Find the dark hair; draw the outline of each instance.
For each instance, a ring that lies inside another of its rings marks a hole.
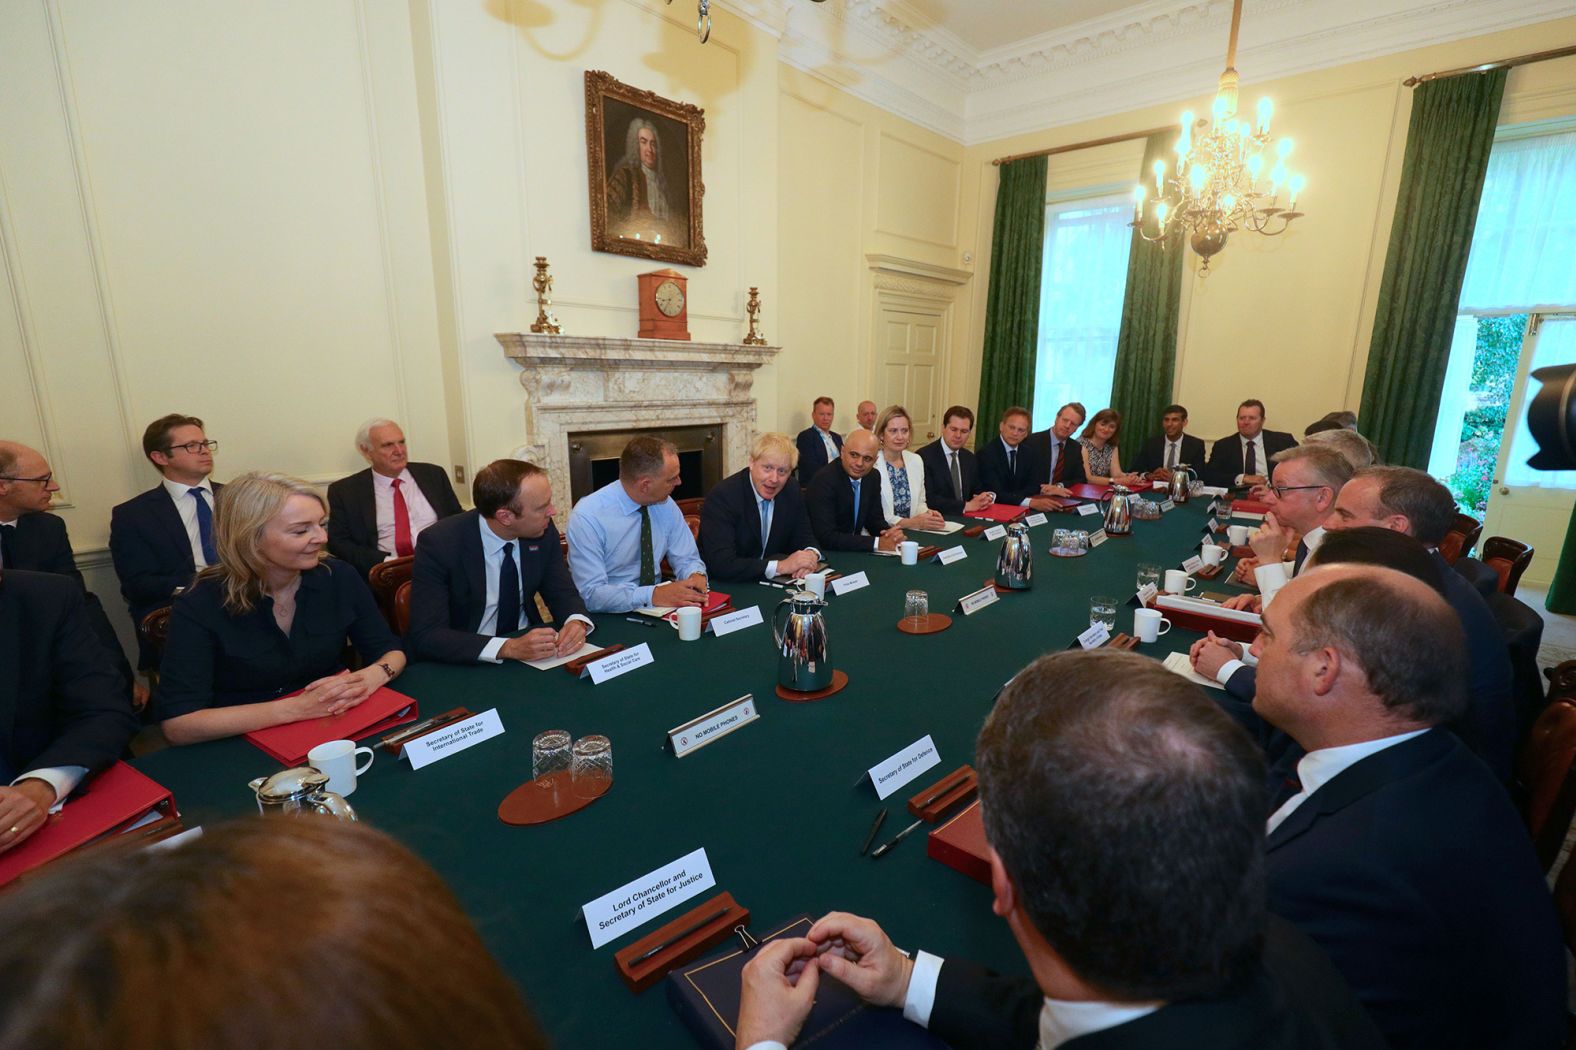
[[[1090,436],[1094,428],[1104,422],[1109,421],[1115,424],[1117,428],[1108,443],[1112,447],[1117,447],[1122,417],[1120,413],[1112,408],[1105,408],[1095,413],[1084,426],[1080,436]]]
[[[513,984],[489,953],[453,894],[433,869],[392,838],[367,826],[314,817],[252,819],[207,828],[203,837],[165,851],[117,847],[66,858],[0,896],[0,1017],[0,1049],[85,1050],[110,1044],[129,1050],[222,1050],[291,1044],[308,1032],[313,1043],[352,1050],[418,1050],[483,1046],[536,1050],[547,1047]]]
[[[1070,408],[1076,411],[1078,415],[1080,423],[1087,419],[1088,415],[1087,411],[1083,404],[1077,401],[1073,401],[1063,405],[1056,411],[1056,416],[1060,415],[1062,411]]]
[[[1446,582],[1438,562],[1424,545],[1407,534],[1379,526],[1363,526],[1343,529],[1327,529],[1310,558],[1312,565],[1361,564],[1376,565],[1396,570],[1421,581],[1443,596]]]
[[[1238,409],[1239,413],[1242,408],[1254,407],[1258,409],[1262,418],[1267,418],[1267,412],[1262,401],[1255,399],[1247,399],[1240,403]]]
[[[943,423],[944,427],[952,418],[963,418],[967,420],[971,429],[975,426],[975,416],[972,410],[965,406],[959,405],[953,405],[946,409],[943,416]]]
[[[1265,915],[1263,761],[1246,733],[1195,687],[1147,657],[1108,650],[1049,654],[1022,671],[1004,688],[977,739],[976,761],[985,829],[1036,928],[1081,978],[1124,999],[1182,999],[1217,994],[1250,974],[1260,955]]]
[[[1377,466],[1360,469],[1354,476],[1360,478],[1375,478],[1378,482],[1377,498],[1383,512],[1407,517],[1411,535],[1427,546],[1437,546],[1454,526],[1457,510],[1455,500],[1448,488],[1425,472],[1413,468],[1394,466]]]
[[[1188,412],[1185,407],[1179,404],[1172,404],[1167,406],[1163,409],[1162,416],[1168,415],[1173,413],[1178,414],[1184,419],[1188,419]]]
[[[619,477],[632,480],[658,475],[663,471],[666,454],[677,454],[676,445],[655,435],[643,434],[633,437],[624,447],[619,460]]]
[[[1000,422],[1004,422],[1008,419],[1014,416],[1021,416],[1032,419],[1031,413],[1025,407],[1014,405],[1006,409],[1002,414]]]
[[[1323,418],[1308,425],[1304,430],[1304,436],[1309,436],[1318,433],[1346,429],[1339,423],[1327,418]]]
[[[1438,594],[1418,595],[1414,590],[1396,585],[1402,573],[1377,567],[1364,575],[1329,581],[1311,592],[1294,608],[1295,650],[1304,653],[1327,646],[1338,650],[1358,667],[1384,708],[1414,722],[1435,725],[1451,722],[1462,715],[1467,707],[1465,650],[1466,641],[1458,615]]]
[[[183,426],[195,426],[205,431],[205,425],[199,417],[172,413],[155,420],[146,427],[142,439],[142,447],[146,458],[152,463],[151,454],[156,451],[169,454],[173,429]]]
[[[814,399],[812,406],[813,408],[824,404],[835,408],[835,402],[831,397],[821,396]]]
[[[517,514],[521,511],[518,501],[520,485],[526,478],[545,473],[541,468],[528,462],[514,459],[498,459],[477,471],[473,479],[472,496],[476,510],[484,518],[492,518],[500,509],[507,508]]]

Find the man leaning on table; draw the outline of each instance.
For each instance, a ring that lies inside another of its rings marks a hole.
[[[880,481],[873,468],[879,456],[879,444],[873,432],[859,429],[845,439],[839,458],[818,473],[805,493],[805,502],[813,534],[821,550],[864,551],[895,551],[904,534],[901,529],[887,526],[883,513]]]
[[[795,446],[784,434],[766,433],[757,436],[750,449],[748,466],[720,483],[707,494],[700,516],[699,547],[712,578],[742,581],[769,579],[781,575],[798,579],[815,570],[821,560],[798,483],[794,479]]]
[[[5,569],[0,570],[0,855],[19,844],[42,827],[51,808],[71,793],[83,777],[116,761],[137,729],[128,677],[95,634],[87,615],[83,589],[72,578],[55,574]]]
[[[1206,458],[1205,446],[1201,439],[1185,433],[1188,420],[1187,408],[1179,404],[1170,404],[1162,411],[1162,434],[1145,440],[1131,469],[1140,473],[1147,473],[1159,480],[1170,480],[1172,470],[1179,465],[1186,465],[1192,468],[1196,475],[1202,475]]]
[[[995,494],[984,490],[981,480],[979,462],[975,454],[965,447],[975,426],[974,412],[965,406],[955,405],[945,409],[942,437],[918,450],[925,469],[925,496],[928,507],[945,514],[959,515],[981,509],[994,502]]]
[[[643,607],[705,606],[708,592],[706,570],[688,526],[671,495],[681,480],[677,451],[671,443],[647,434],[631,439],[620,454],[619,478],[580,500],[573,508],[568,526],[569,568],[586,606],[593,612],[624,612]],[[660,583],[659,566],[666,557],[676,578],[668,583]]]
[[[550,480],[544,470],[523,461],[502,458],[476,472],[472,493],[475,509],[443,519],[425,530],[417,547],[413,569],[409,640],[416,657],[455,663],[539,660],[576,653],[593,626],[566,566],[555,524]],[[552,614],[556,627],[545,626],[536,605],[538,594]]]
[[[737,1046],[769,1050],[791,1043],[806,1017],[822,974],[843,982],[874,1005],[896,1008],[958,1050],[1111,1050],[1115,1048],[1285,1050],[1382,1047],[1377,1031],[1327,958],[1301,932],[1266,914],[1262,763],[1249,738],[1192,685],[1135,654],[1106,651],[1044,656],[1006,685],[977,740],[976,761],[996,914],[1007,922],[1033,977],[1004,978],[963,960],[900,953],[874,921],[839,912],[820,919],[805,938],[768,942],[744,968]]]

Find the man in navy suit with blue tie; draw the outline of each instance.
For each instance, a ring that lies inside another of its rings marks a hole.
[[[415,658],[460,663],[540,660],[577,652],[593,625],[569,572],[554,523],[550,480],[543,469],[517,459],[496,460],[476,473],[472,490],[474,510],[442,519],[422,532],[416,545],[408,639]],[[545,625],[535,601],[538,593],[552,615],[556,628]]]
[[[798,458],[798,480],[801,486],[807,486],[819,470],[837,458],[842,446],[843,437],[831,429],[835,414],[835,404],[832,398],[823,396],[815,399],[812,408],[813,425],[800,432],[796,439]]]
[[[698,547],[711,579],[738,581],[769,579],[780,575],[798,579],[815,570],[821,558],[798,484],[793,484],[794,447],[783,434],[768,433],[757,436],[751,447],[748,467],[723,480],[708,493],[702,507]]]
[[[142,446],[146,457],[163,478],[159,485],[112,509],[109,543],[112,557],[134,627],[149,613],[170,603],[175,595],[191,584],[197,570],[217,562],[213,533],[215,501],[222,486],[210,481],[218,441],[207,439],[203,420],[193,416],[172,413],[154,421],[143,431]],[[140,645],[139,669],[148,670],[157,667],[157,655],[148,645]]]

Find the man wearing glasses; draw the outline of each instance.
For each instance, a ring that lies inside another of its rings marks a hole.
[[[138,625],[149,612],[169,604],[174,596],[190,584],[197,570],[218,561],[213,538],[215,499],[222,486],[209,481],[218,442],[206,438],[201,418],[173,413],[154,421],[145,430],[142,441],[144,454],[162,476],[161,484],[112,509],[109,548],[134,625]],[[140,641],[139,668],[146,671],[157,668],[157,653]]]
[[[1327,446],[1306,445],[1287,449],[1274,456],[1273,483],[1266,487],[1264,500],[1269,506],[1262,525],[1250,538],[1255,564],[1252,571],[1261,595],[1240,595],[1225,603],[1229,607],[1261,612],[1283,585],[1302,572],[1309,554],[1318,546],[1342,488],[1355,472],[1349,460]],[[1293,560],[1283,562],[1283,556],[1294,532],[1299,537]]]

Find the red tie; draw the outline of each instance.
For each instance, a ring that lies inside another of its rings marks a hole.
[[[1062,442],[1052,441],[1057,452],[1057,456],[1051,479],[1053,483],[1059,483],[1063,479],[1066,454],[1065,444]]]
[[[402,479],[394,479],[391,483],[393,487],[393,505],[396,555],[403,557],[413,554],[413,546],[408,508],[400,488]]]

